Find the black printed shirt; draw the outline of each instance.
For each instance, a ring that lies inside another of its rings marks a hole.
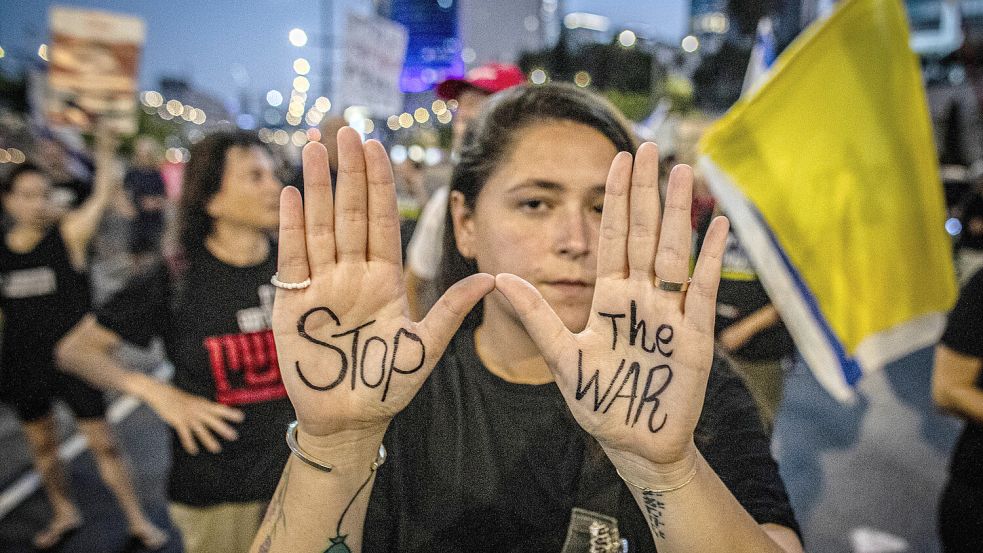
[[[222,441],[222,453],[213,454],[203,450],[195,456],[187,454],[172,435],[173,462],[169,490],[171,500],[195,506],[207,506],[227,502],[264,501],[271,497],[289,453],[283,438],[284,430],[294,415],[280,377],[270,320],[274,290],[268,280],[276,269],[273,255],[258,265],[247,267],[231,267],[204,251],[189,257],[188,269],[175,279],[165,266],[160,266],[133,280],[96,313],[99,323],[120,335],[126,341],[145,346],[156,336],[163,337],[167,355],[175,368],[174,385],[185,391],[245,411],[245,420],[235,426],[240,438],[232,442]]]
[[[462,329],[456,336],[428,380],[405,410],[395,417],[384,439],[390,457],[379,470],[369,504],[364,533],[364,553],[459,552],[560,552],[577,498],[588,435],[575,423],[556,385],[522,385],[505,382],[483,367],[475,351],[473,332]],[[740,379],[721,362],[714,364],[696,437],[697,447],[738,500],[759,523],[774,523],[799,530],[753,401]],[[616,481],[619,492],[611,507],[630,552],[655,552],[655,546],[641,512],[626,486]],[[600,474],[612,481],[614,468],[605,458]]]

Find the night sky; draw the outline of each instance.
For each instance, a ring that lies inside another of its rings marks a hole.
[[[66,5],[104,9],[141,16],[147,23],[147,37],[140,72],[141,88],[154,88],[162,75],[187,78],[197,87],[216,94],[224,99],[232,99],[244,92],[253,98],[270,89],[289,90],[294,75],[291,64],[296,57],[306,57],[316,68],[320,61],[321,51],[310,41],[306,47],[296,48],[287,41],[288,31],[296,26],[312,32],[320,26],[319,1],[313,0],[129,0],[5,0],[0,11],[0,46],[6,50],[7,57],[0,60],[0,66],[11,66],[23,60],[36,60],[37,47],[47,40],[47,10],[50,5]],[[565,0],[564,11],[589,11],[610,17],[614,26],[630,26],[665,39],[676,40],[685,34],[689,0]],[[371,4],[365,0],[335,0],[335,23],[339,33],[346,9],[365,14]],[[319,89],[315,72],[311,76],[314,91]]]

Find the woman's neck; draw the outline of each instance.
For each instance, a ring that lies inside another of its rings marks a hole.
[[[475,344],[478,357],[489,371],[507,382],[533,385],[546,384],[554,381],[554,377],[540,351],[513,312],[507,313],[493,307],[494,298],[486,298],[483,322],[475,331]]]
[[[222,262],[233,266],[242,267],[256,265],[264,261],[269,256],[269,241],[267,235],[261,231],[244,228],[215,221],[213,229],[205,241],[205,245],[209,252]]]

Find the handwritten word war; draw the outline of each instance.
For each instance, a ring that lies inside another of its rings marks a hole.
[[[638,316],[636,301],[631,300],[629,313],[597,313],[602,317],[610,319],[612,335],[612,352],[618,349],[618,320],[628,318],[628,347],[643,350],[645,360],[639,361],[626,356],[621,359],[612,377],[602,379],[601,370],[596,368],[592,371],[585,366],[584,351],[578,349],[578,373],[575,397],[580,402],[593,391],[591,402],[594,412],[607,413],[618,400],[627,400],[624,425],[635,427],[646,408],[650,408],[647,422],[650,432],[655,433],[660,431],[666,423],[668,415],[663,413],[660,421],[658,416],[661,403],[660,397],[668,388],[674,375],[671,366],[665,361],[651,366],[650,355],[657,352],[666,361],[671,358],[673,351],[670,347],[674,334],[672,326],[664,323],[656,328],[653,339],[649,341],[646,322]],[[592,373],[586,379],[585,373]]]

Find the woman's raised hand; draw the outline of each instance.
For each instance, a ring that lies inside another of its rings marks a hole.
[[[276,290],[273,323],[281,375],[300,422],[300,430],[308,437],[337,437],[345,441],[360,440],[364,436],[381,436],[392,417],[407,405],[430,373],[462,321],[475,303],[494,288],[494,278],[486,274],[473,275],[450,288],[422,322],[415,323],[409,318],[402,273],[399,220],[391,166],[384,147],[374,139],[363,144],[355,130],[345,127],[338,132],[339,165],[336,192],[333,198],[326,147],[318,143],[308,144],[303,150],[304,200],[296,188],[286,187],[281,195],[279,240],[278,277],[282,283],[300,283],[310,278],[309,288]]]
[[[570,408],[580,425],[600,442],[620,470],[635,463],[650,468],[653,463],[668,476],[690,471],[697,456],[692,436],[700,415],[713,356],[715,301],[728,223],[720,216],[711,225],[687,291],[672,291],[673,283],[686,283],[689,276],[691,243],[692,168],[678,165],[670,175],[664,215],[660,214],[657,147],[649,142],[640,147],[634,160],[624,151],[614,159],[607,179],[598,250],[598,271],[590,317],[586,329],[577,335],[570,332],[534,287],[515,275],[498,274],[496,287],[507,297],[545,357]]]

